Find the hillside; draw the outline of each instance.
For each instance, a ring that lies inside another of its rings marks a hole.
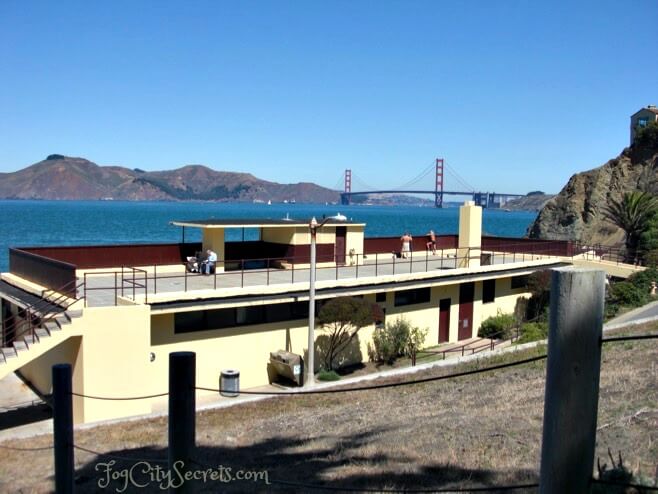
[[[251,201],[255,200],[281,202],[285,200],[310,203],[338,202],[340,198],[339,193],[312,183],[282,184],[259,179],[250,174],[213,170],[203,165],[190,165],[174,170],[149,172],[117,166],[100,166],[86,159],[52,154],[45,160],[13,173],[0,174],[0,199],[42,199],[65,200],[103,199],[126,200],[199,200],[222,201]]]
[[[325,492],[319,489],[298,488],[275,481],[320,485],[337,490],[365,490],[462,489],[533,483],[538,481],[542,432],[545,362],[538,362],[491,372],[410,386],[337,394],[285,396],[248,403],[236,397],[233,406],[198,412],[196,422],[197,447],[194,458],[201,464],[267,472],[272,485],[246,482],[192,484],[192,492]],[[655,345],[652,341],[605,344],[602,354],[596,456],[609,465],[608,447],[635,471],[653,479],[656,467],[656,432],[658,389],[655,384]],[[139,458],[151,458],[154,466],[167,459],[167,417],[154,417],[76,429],[74,442],[84,448],[116,457],[107,457],[76,449],[76,488],[81,492],[101,492],[96,483],[105,478],[97,466],[116,458],[115,473],[131,468]],[[43,448],[36,451],[4,450],[0,464],[0,492],[51,492],[53,481],[52,434],[2,442],[2,448]],[[379,379],[375,383],[415,380],[480,368],[542,354],[545,347],[502,356],[490,356],[454,367],[437,367],[409,375]],[[656,323],[617,334],[653,334],[658,327]],[[162,492],[161,487],[154,483],[125,492]],[[104,492],[114,492],[123,486],[117,477]],[[512,492],[536,492],[536,489],[519,489]],[[31,474],[24,474],[28,462]]]
[[[550,200],[555,196],[542,193],[531,193],[525,196],[513,199],[505,203],[504,208],[515,211],[540,211],[546,204]]]
[[[537,218],[528,231],[530,238],[570,240],[577,240],[587,244],[618,245],[623,244],[624,232],[604,219],[600,209],[612,200],[619,200],[624,193],[640,189],[658,195],[658,146],[652,143],[647,146],[636,146],[625,149],[620,155],[597,168],[573,175],[563,189],[542,208]]]

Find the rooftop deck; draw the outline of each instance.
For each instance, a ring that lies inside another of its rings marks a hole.
[[[218,262],[216,272],[210,275],[187,272],[183,259],[200,248],[200,244],[187,243],[77,247],[46,247],[10,249],[10,273],[1,275],[6,282],[40,296],[46,292],[62,294],[78,301],[77,306],[95,307],[131,303],[153,304],[227,297],[277,294],[307,290],[310,276],[308,246],[291,251],[263,242],[227,242],[226,259]],[[571,262],[585,256],[599,261],[604,255],[595,249],[578,246],[570,242],[482,237],[482,248],[457,249],[457,236],[437,236],[437,252],[433,254],[425,249],[423,237],[414,240],[411,257],[404,259],[392,252],[399,248],[400,240],[392,237],[365,239],[363,254],[350,252],[342,258],[337,257],[332,244],[319,245],[316,279],[318,289],[367,286],[469,275],[492,276],[494,272],[531,270]],[[256,257],[264,250],[277,257]],[[613,259],[607,251],[606,260]]]
[[[78,298],[83,298],[87,307],[115,305],[121,300],[129,300],[135,303],[154,303],[190,299],[216,298],[222,296],[274,293],[298,288],[307,289],[310,279],[310,267],[299,268],[292,264],[284,268],[280,267],[250,268],[249,266],[266,260],[249,260],[237,269],[208,275],[187,272],[184,265],[144,266],[137,268],[119,268],[112,270],[79,272]],[[387,282],[452,276],[472,272],[494,272],[515,267],[522,268],[557,264],[565,261],[558,256],[522,253],[470,252],[458,257],[455,250],[438,250],[435,256],[428,252],[417,252],[406,260],[388,253],[354,257],[342,266],[319,266],[316,271],[316,285],[318,289],[337,286],[359,286]],[[475,270],[475,260],[484,262]]]

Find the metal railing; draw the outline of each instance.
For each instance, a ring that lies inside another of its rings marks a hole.
[[[503,331],[484,337],[478,337],[469,341],[459,346],[448,348],[443,350],[437,349],[436,350],[428,349],[418,350],[415,360],[417,360],[434,356],[439,355],[445,360],[447,354],[460,353],[461,356],[470,355],[488,350],[491,351],[497,347],[508,342],[512,343],[520,338],[520,325],[510,330],[514,333],[506,338],[498,338],[507,332]]]
[[[37,329],[41,328],[50,333],[45,324],[54,320],[63,313],[70,309],[73,305],[80,301],[83,297],[78,298],[77,293],[83,287],[83,283],[78,284],[76,279],[67,283],[58,289],[51,289],[43,290],[40,299],[31,305],[19,310],[19,314],[11,315],[2,320],[2,348],[12,348],[18,355],[18,350],[14,344],[17,341],[25,344],[27,348],[34,343],[38,343],[40,339]]]
[[[89,272],[84,274],[85,304],[89,300],[91,291],[112,291],[115,306],[119,296],[134,300],[143,294],[146,303],[149,295],[177,291],[183,292],[223,288],[244,288],[248,286],[268,286],[276,284],[291,284],[308,281],[310,268],[308,256],[299,257],[246,259],[234,261],[216,261],[214,272],[209,275],[189,271],[184,263],[168,268],[181,270],[174,273],[162,271],[162,266],[142,267],[126,267],[113,271]],[[494,252],[487,252],[477,248],[459,249],[437,249],[435,253],[431,251],[413,252],[404,257],[399,253],[347,254],[343,263],[336,262],[334,258],[321,258],[317,266],[317,281],[334,281],[391,275],[398,275],[467,268],[477,261],[482,265],[505,264],[538,260],[554,257],[547,254]]]

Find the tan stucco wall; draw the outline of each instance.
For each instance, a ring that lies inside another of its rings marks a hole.
[[[76,321],[84,324],[84,335],[82,339],[82,358],[83,372],[81,393],[94,396],[115,397],[137,396],[165,392],[168,388],[167,375],[155,374],[153,364],[149,361],[150,343],[149,339],[150,315],[150,307],[142,305],[86,309],[83,317]],[[151,412],[151,400],[110,401],[102,400],[84,399],[84,421],[89,422],[105,419],[147,413]]]
[[[358,259],[358,264],[363,264],[364,242],[364,230],[362,226],[347,226],[346,243],[346,260],[348,264],[356,264]],[[355,257],[350,258],[349,254],[352,249],[354,249]]]
[[[477,336],[477,330],[483,321],[489,317],[497,315],[499,311],[504,314],[510,314],[514,313],[517,300],[522,297],[529,298],[531,294],[525,288],[515,289],[511,289],[511,278],[501,278],[496,280],[495,297],[495,302],[484,304],[480,303],[480,316],[476,326],[475,330]],[[476,297],[482,300],[482,282],[478,282],[476,286]]]
[[[281,227],[277,228],[261,228],[261,239],[266,242],[278,243],[279,244],[291,245],[295,243],[295,237],[296,229],[293,227]]]
[[[459,258],[459,267],[476,267],[480,266],[480,254],[482,223],[482,208],[475,205],[473,201],[467,201],[460,207],[459,214],[459,224],[458,249],[457,254]]]
[[[72,368],[72,386],[74,393],[82,388],[83,382],[81,342],[83,341],[81,336],[72,336],[53,348],[43,355],[35,359],[20,369],[20,374],[26,379],[41,393],[47,395],[52,393],[52,366],[56,364],[69,363]],[[74,422],[81,423],[84,419],[82,398],[73,396]]]
[[[213,250],[217,255],[218,261],[216,265],[216,271],[220,272],[224,271],[223,261],[225,260],[225,230],[222,228],[204,228],[203,230],[202,247],[204,252],[208,249]]]

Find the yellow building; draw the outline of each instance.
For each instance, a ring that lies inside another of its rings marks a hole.
[[[242,389],[268,384],[269,353],[283,349],[305,356],[307,348],[311,238],[308,220],[246,220],[173,221],[184,230],[197,227],[203,231],[201,243],[68,247],[10,248],[10,268],[0,282],[3,318],[0,377],[16,371],[43,395],[51,393],[51,365],[67,361],[73,367],[74,417],[76,424],[152,412],[154,400],[104,401],[78,396],[129,397],[164,393],[168,388],[168,353],[176,351],[196,351],[198,387],[217,388],[222,369],[239,369]],[[437,254],[426,249],[427,238],[415,238],[409,258],[399,257],[400,238],[364,238],[365,224],[329,218],[318,231],[316,299],[320,302],[338,296],[361,296],[381,306],[388,320],[402,315],[415,325],[429,329],[426,346],[475,338],[481,321],[499,311],[512,312],[519,297],[527,296],[526,278],[530,273],[570,262],[568,243],[481,237],[481,208],[469,202],[460,208],[459,235],[437,236]],[[193,272],[187,258],[210,249],[218,255],[215,270],[208,276]],[[367,359],[367,345],[376,327],[364,328],[345,363]],[[258,229],[258,241],[225,242],[225,230],[233,228]]]

